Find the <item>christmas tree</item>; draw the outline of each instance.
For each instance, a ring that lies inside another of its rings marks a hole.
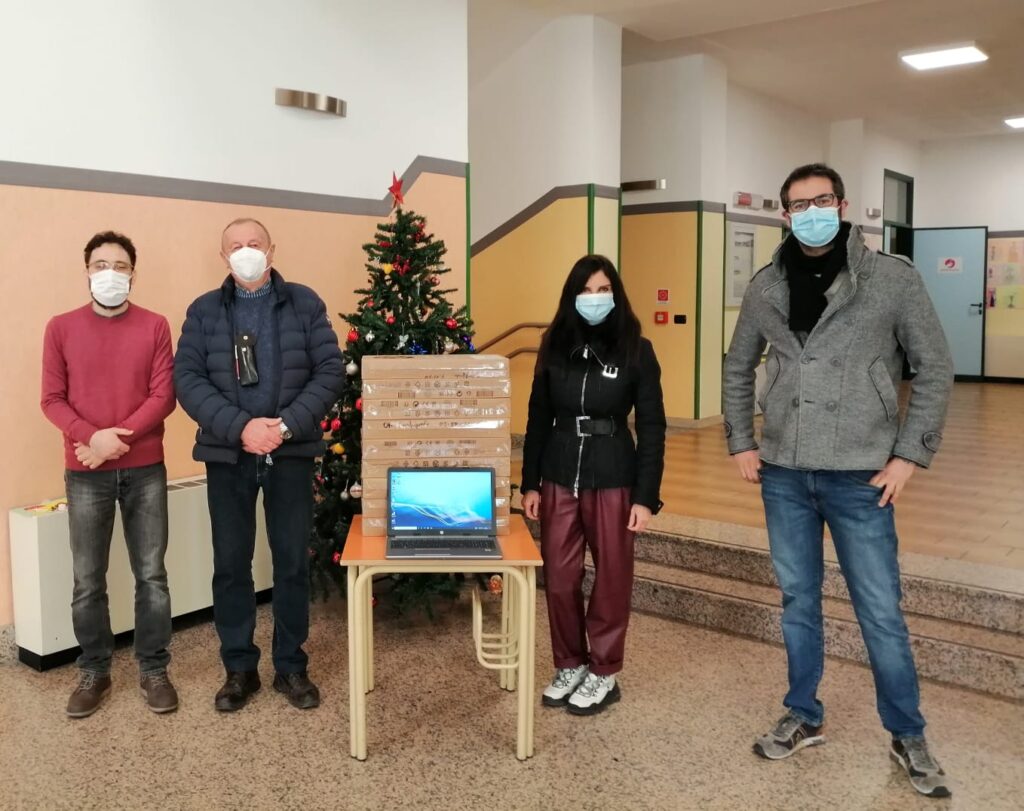
[[[327,597],[333,582],[342,590],[344,581],[339,561],[352,517],[361,511],[361,366],[364,355],[474,353],[472,325],[465,306],[456,309],[446,297],[455,290],[440,287],[441,277],[450,271],[444,265],[445,243],[426,231],[426,218],[403,208],[401,181],[395,178],[390,189],[395,206],[389,221],[378,224],[374,241],[363,246],[367,259],[368,286],[354,291],[360,296],[356,312],[341,316],[350,328],[343,338],[347,383],[341,397],[321,424],[328,436],[326,453],[315,471],[314,526],[310,546],[310,568],[313,591]],[[433,595],[457,593],[458,584],[448,575],[395,576],[391,598],[400,608],[421,605],[429,611]]]

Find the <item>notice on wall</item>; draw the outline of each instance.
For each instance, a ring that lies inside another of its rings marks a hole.
[[[728,226],[727,241],[727,270],[725,300],[725,307],[739,307],[754,271],[754,250],[755,226],[746,224],[730,222]]]
[[[988,245],[988,258],[986,296],[986,304],[991,309],[1024,309],[1024,237],[990,239]]]
[[[940,257],[938,260],[938,265],[937,269],[939,273],[963,273],[963,257]]]
[[[670,290],[666,288],[658,288],[656,298],[658,304],[669,303],[670,301]]]

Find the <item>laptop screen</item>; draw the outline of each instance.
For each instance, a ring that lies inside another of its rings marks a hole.
[[[494,534],[494,471],[490,468],[412,469],[391,468],[389,472],[388,505],[388,534],[420,533],[483,534]]]

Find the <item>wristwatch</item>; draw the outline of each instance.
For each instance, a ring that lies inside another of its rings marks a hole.
[[[289,440],[293,437],[293,433],[283,421],[279,425],[280,433],[282,440]]]

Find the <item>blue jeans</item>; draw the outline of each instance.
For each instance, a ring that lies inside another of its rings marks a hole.
[[[65,471],[74,580],[72,615],[75,634],[82,651],[77,661],[79,669],[102,674],[109,674],[114,647],[114,637],[110,624],[106,578],[116,505],[120,505],[129,559],[135,579],[135,654],[143,675],[165,670],[170,659],[168,650],[171,634],[171,606],[164,560],[168,539],[167,482],[165,465],[161,463],[144,467],[102,471]]]
[[[214,551],[213,597],[215,625],[220,639],[222,661],[228,672],[255,671],[261,651],[254,643],[256,607],[252,565],[255,546],[257,494],[262,487],[267,530],[273,565],[273,661],[276,672],[283,674],[305,672],[308,658],[302,647],[309,633],[309,542],[313,517],[312,458],[279,457],[267,465],[266,457],[243,453],[236,464],[207,463],[208,498]]]
[[[824,709],[816,694],[825,664],[822,609],[823,553],[823,526],[827,522],[866,646],[875,683],[877,707],[883,726],[895,736],[921,736],[926,722],[920,713],[918,680],[900,603],[901,595],[893,506],[878,507],[881,490],[867,483],[877,471],[793,470],[765,463],[762,473],[762,490],[773,565],[783,596],[782,630],[788,658],[789,689],[783,704],[799,717],[815,727],[823,722]]]

